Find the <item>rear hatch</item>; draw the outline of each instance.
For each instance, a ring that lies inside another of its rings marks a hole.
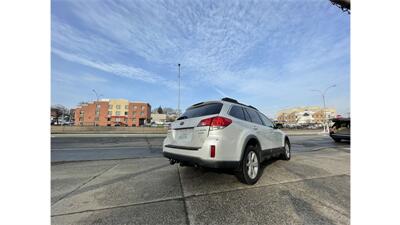
[[[209,127],[207,126],[197,127],[201,120],[211,117],[211,116],[219,114],[222,108],[223,104],[219,102],[203,102],[194,105],[188,108],[176,121],[171,124],[171,132],[169,135],[170,141],[169,145],[172,145],[176,147],[188,147],[194,149],[200,148],[203,144],[208,135]]]

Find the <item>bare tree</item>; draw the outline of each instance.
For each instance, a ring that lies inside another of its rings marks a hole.
[[[157,110],[158,115],[159,114],[163,114],[163,110],[160,105]]]
[[[350,14],[350,9],[351,7],[350,0],[330,0],[331,3],[342,9],[342,11],[346,12]]]
[[[55,118],[57,122],[58,125],[59,123],[59,119],[61,115],[62,119],[63,121],[64,119],[64,115],[70,114],[69,113],[69,109],[66,107],[62,105],[58,104],[56,105],[51,106],[51,114],[54,115]]]

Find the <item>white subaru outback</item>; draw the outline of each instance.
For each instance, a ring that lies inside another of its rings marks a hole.
[[[285,133],[275,127],[273,122],[255,108],[238,102],[239,101],[229,98],[224,98],[220,101],[208,101],[195,104],[188,108],[176,121],[171,124],[168,134],[163,144],[163,155],[170,160],[170,164],[180,163],[180,165],[197,166],[212,168],[217,168],[232,169],[236,171],[239,179],[246,184],[255,184],[261,175],[260,164],[263,160],[273,157],[281,156],[284,160],[289,160],[291,156],[289,139]]]

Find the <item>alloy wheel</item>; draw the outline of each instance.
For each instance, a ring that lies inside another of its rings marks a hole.
[[[285,143],[285,153],[287,158],[291,157],[290,156],[290,148],[288,144],[289,143]]]
[[[250,151],[247,156],[247,161],[246,165],[247,171],[248,176],[252,179],[255,179],[258,174],[259,165],[257,156],[255,152],[254,151]]]

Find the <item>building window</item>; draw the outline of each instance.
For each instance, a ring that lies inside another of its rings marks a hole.
[[[120,111],[116,111],[116,116],[120,116]]]
[[[122,107],[120,105],[116,105],[116,109],[120,109]]]
[[[95,115],[96,113],[96,116],[99,116],[99,111],[96,111]]]
[[[144,112],[141,112],[140,115],[143,116],[144,116]]]
[[[132,108],[136,111],[137,110],[137,106],[135,106]]]
[[[98,104],[97,103],[96,108],[100,108],[102,106]]]
[[[144,111],[145,107],[143,106],[141,106],[141,110]]]
[[[120,118],[116,118],[116,122],[120,122]]]
[[[108,111],[108,115],[112,115],[112,111]]]
[[[109,105],[109,109],[112,109],[113,107],[113,105]]]
[[[95,121],[99,121],[99,117],[95,117]]]
[[[107,121],[111,121],[111,118],[107,118]]]
[[[125,115],[128,115],[128,113],[129,112],[125,111]]]
[[[128,105],[125,105],[125,109],[128,109]]]

